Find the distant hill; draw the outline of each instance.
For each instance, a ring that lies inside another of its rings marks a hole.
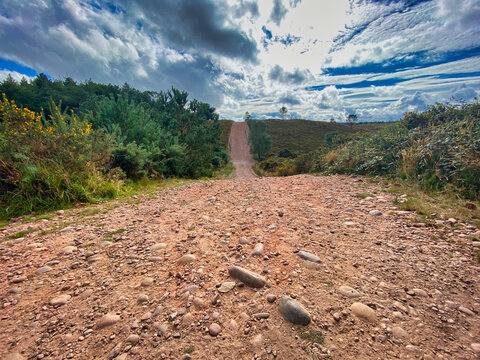
[[[267,123],[267,133],[272,137],[272,145],[271,152],[277,153],[285,149],[292,151],[298,154],[305,153],[315,150],[320,146],[325,143],[325,135],[336,131],[341,134],[365,134],[374,133],[392,123],[360,123],[350,126],[349,124],[297,119],[288,120],[272,119],[263,120]]]

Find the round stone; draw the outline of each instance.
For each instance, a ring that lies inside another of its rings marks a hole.
[[[212,323],[209,327],[209,334],[212,336],[217,336],[221,331],[221,326],[216,323]]]
[[[63,294],[65,295],[61,295],[50,300],[50,305],[55,306],[60,306],[64,305],[70,300],[71,296],[67,294]]]

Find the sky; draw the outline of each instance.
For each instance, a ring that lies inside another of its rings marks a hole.
[[[190,96],[215,106],[221,118],[241,120],[247,111],[259,119],[278,117],[280,107],[287,106],[291,118],[344,121],[348,114],[355,113],[360,121],[390,121],[400,119],[405,111],[421,110],[435,102],[452,101],[470,101],[480,95],[480,0],[172,0],[120,0],[116,1],[42,0],[0,0],[0,81],[10,74],[14,79],[31,78],[42,72],[56,79],[70,77],[80,82],[88,80],[121,85],[126,82],[141,90],[167,90],[172,86],[188,92]]]

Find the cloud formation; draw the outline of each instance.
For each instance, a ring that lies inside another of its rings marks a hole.
[[[155,1],[99,0],[91,1],[69,0],[33,0],[28,2],[13,0],[0,3],[0,79],[10,74],[19,81],[25,68],[46,73],[56,78],[72,77],[78,81],[91,80],[122,85],[125,81],[142,90],[161,90],[174,86],[188,91],[192,96],[214,104],[223,118],[241,119],[246,110],[261,118],[277,114],[280,104],[288,105],[290,113],[310,119],[327,120],[332,116],[340,121],[350,112],[357,112],[360,121],[398,120],[404,111],[424,107],[436,101],[456,99],[471,100],[480,93],[480,4],[477,0],[363,1],[338,0],[327,4],[316,0],[161,0]]]

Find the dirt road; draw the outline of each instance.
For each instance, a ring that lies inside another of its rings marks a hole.
[[[252,170],[252,167],[255,163],[250,152],[248,141],[248,135],[249,129],[246,122],[234,122],[231,129],[229,140],[229,152],[231,157],[231,161],[235,168],[235,178],[240,179],[254,178],[255,176]]]
[[[353,360],[374,359],[478,359],[480,348],[480,268],[473,255],[480,232],[471,225],[440,219],[433,228],[416,222],[415,214],[397,210],[391,194],[382,192],[381,185],[341,176],[318,177],[303,175],[294,177],[194,182],[181,187],[102,204],[89,209],[73,209],[36,220],[12,223],[0,232],[0,358],[16,353],[19,359],[329,359]],[[285,295],[293,298],[308,311],[311,321],[308,326],[295,325],[282,318],[278,301]],[[260,288],[251,288],[228,275],[232,265],[238,265],[264,277],[266,284]],[[319,256],[320,263],[304,260],[302,251]],[[322,333],[325,344],[315,344],[311,340],[319,340]],[[310,339],[301,338],[310,330]]]

